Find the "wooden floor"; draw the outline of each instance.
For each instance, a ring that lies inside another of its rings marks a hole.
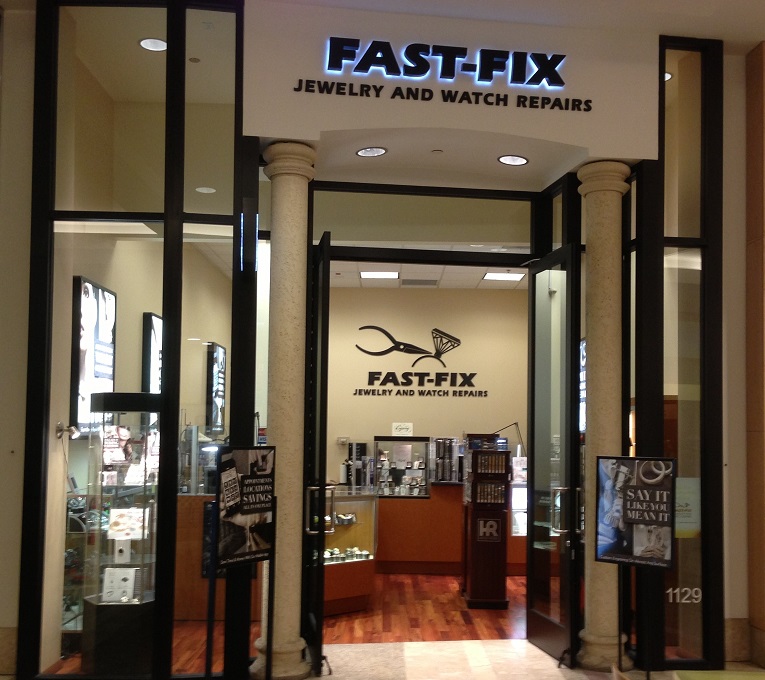
[[[460,592],[458,576],[376,574],[374,593],[368,610],[324,618],[324,643],[330,644],[389,642],[521,639],[526,638],[526,577],[507,577],[509,606],[506,610],[468,609]],[[200,621],[176,621],[174,629],[173,652],[173,674],[200,673],[205,672],[207,624]],[[222,672],[223,642],[223,624],[215,623],[213,637],[212,672]],[[47,672],[62,674],[76,674],[80,672],[80,656],[75,654],[59,662]],[[260,635],[260,624],[253,624],[251,634],[252,642]]]

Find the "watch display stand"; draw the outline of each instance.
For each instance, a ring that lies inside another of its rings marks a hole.
[[[467,435],[469,449],[465,455],[463,573],[463,593],[468,607],[502,609],[507,608],[506,567],[508,520],[508,509],[510,497],[510,460],[508,450],[498,448],[497,435]]]
[[[82,673],[97,675],[140,675],[151,673],[153,638],[156,538],[156,506],[159,453],[159,430],[149,426],[151,413],[160,412],[159,395],[146,393],[104,393],[92,395],[92,421],[87,496],[88,507],[100,515],[101,521],[88,534],[83,604]]]

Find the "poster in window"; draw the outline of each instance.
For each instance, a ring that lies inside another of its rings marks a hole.
[[[667,458],[597,457],[597,531],[596,560],[600,561],[633,565],[671,568],[673,563],[673,541],[675,517],[675,490],[676,460]]]
[[[273,507],[275,447],[259,446],[248,449],[238,449],[221,452],[219,464],[218,502],[219,514],[218,547],[218,566],[222,567],[233,564],[263,560],[270,558],[274,537],[274,526]]]
[[[143,392],[161,393],[162,345],[163,318],[153,313],[145,312],[143,316],[142,361],[142,379],[141,388]],[[154,430],[158,429],[158,413],[149,413],[148,421],[145,425],[146,429]]]
[[[113,392],[116,341],[116,293],[84,277],[76,276],[73,283],[73,324],[70,402],[70,422],[75,424],[83,434],[91,431],[91,395],[95,393]]]
[[[222,346],[212,342],[208,347],[207,372],[207,420],[206,424],[208,433],[217,434],[224,432],[225,412],[226,366],[226,349]]]

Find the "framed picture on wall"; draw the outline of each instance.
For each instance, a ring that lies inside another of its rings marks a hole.
[[[141,388],[142,392],[161,393],[162,343],[163,320],[161,316],[146,311],[143,315],[142,356],[142,375]],[[150,413],[148,427],[155,430],[158,425],[158,413]]]
[[[224,432],[225,414],[226,362],[226,348],[216,343],[212,343],[208,345],[207,364],[207,406],[206,425],[208,433],[219,434]]]
[[[116,314],[117,302],[115,293],[101,285],[81,276],[76,276],[73,280],[71,379],[70,396],[70,423],[74,423],[83,434],[91,431],[91,407],[90,398],[93,393],[113,392],[116,343]]]

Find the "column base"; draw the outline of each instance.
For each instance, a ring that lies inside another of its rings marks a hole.
[[[583,645],[577,655],[577,663],[584,669],[609,672],[613,666],[619,666],[619,645],[623,645],[626,640],[626,636],[622,635],[619,641],[616,636],[598,636],[581,631],[579,635]],[[627,671],[633,668],[633,662],[622,650],[621,658],[622,670]]]
[[[280,680],[303,680],[311,675],[311,666],[303,657],[303,651],[307,645],[301,637],[296,640],[286,642],[278,645],[274,644],[272,651],[272,678]],[[255,646],[259,654],[250,667],[250,679],[255,680],[264,680],[266,676],[266,639],[262,637],[255,640]]]

